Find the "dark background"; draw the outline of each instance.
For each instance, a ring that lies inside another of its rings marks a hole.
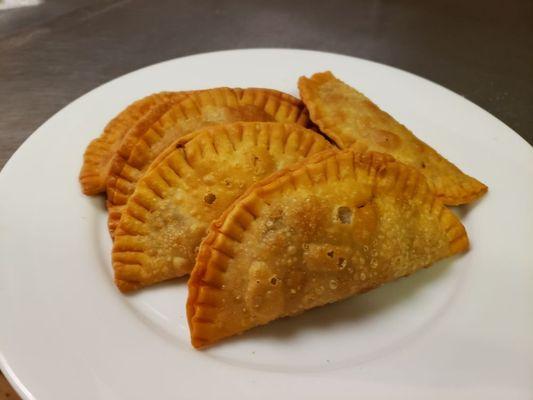
[[[159,61],[196,53],[222,49],[256,47],[289,47],[331,51],[369,59],[404,69],[439,83],[468,98],[493,114],[533,144],[533,0],[488,1],[484,0],[431,1],[337,0],[313,1],[237,1],[197,0],[193,1],[77,0],[49,0],[38,6],[0,12],[0,169],[27,136],[55,112],[90,89],[122,74]]]
[[[533,144],[533,0],[488,1],[484,0],[429,1],[343,0],[302,1],[280,0],[261,1],[171,0],[46,0],[42,5],[0,12],[0,169],[24,140],[51,115],[73,100],[96,86],[125,73],[156,62],[186,55],[224,49],[258,47],[291,47],[343,53],[388,64],[428,78],[468,98],[500,119]],[[0,396],[11,391],[0,379]]]

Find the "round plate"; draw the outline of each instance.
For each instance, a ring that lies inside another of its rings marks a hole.
[[[68,105],[39,128],[14,155],[0,175],[0,317],[1,369],[24,398],[46,399],[295,398],[447,398],[530,398],[533,394],[533,257],[530,246],[533,235],[533,149],[508,127],[469,101],[427,80],[390,67],[347,56],[300,50],[255,49],[218,52],[176,59],[136,71],[101,86]],[[455,209],[467,228],[472,242],[471,251],[369,293],[258,328],[201,352],[191,348],[185,314],[186,280],[176,280],[125,297],[113,286],[110,259],[111,241],[107,232],[104,199],[82,196],[77,179],[85,147],[114,115],[135,99],[160,90],[185,90],[223,86],[276,88],[297,95],[297,77],[328,69],[359,89],[457,165],[489,186],[489,193],[476,204]]]

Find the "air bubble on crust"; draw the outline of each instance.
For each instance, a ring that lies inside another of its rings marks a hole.
[[[213,204],[216,200],[216,195],[215,195],[212,193],[208,193],[204,198],[205,203],[209,204]]]
[[[343,206],[342,206],[337,209],[337,217],[339,221],[343,224],[350,224],[352,220],[352,211],[349,207]]]

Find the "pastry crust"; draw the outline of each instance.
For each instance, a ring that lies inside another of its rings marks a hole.
[[[87,195],[95,195],[99,193],[105,192],[106,182],[110,167],[110,163],[113,155],[118,149],[124,137],[130,128],[132,127],[156,106],[162,104],[174,102],[183,97],[183,94],[179,92],[161,92],[143,98],[135,102],[130,105],[107,124],[100,136],[92,141],[88,146],[84,154],[84,158],[79,178],[83,193]]]
[[[308,116],[304,106],[299,100],[287,94],[275,90],[254,88],[244,89],[219,88],[189,92],[185,98],[172,106],[161,117],[149,119],[149,114],[133,128],[128,133],[113,159],[106,190],[108,199],[109,218],[108,225],[112,235],[120,219],[123,207],[134,190],[136,183],[152,162],[168,145],[180,137],[209,125],[242,121],[269,121],[295,123],[305,126],[308,124]]]
[[[281,317],[295,315],[308,309],[340,300],[410,274],[442,258],[468,250],[469,243],[464,227],[451,211],[447,209],[429,188],[424,177],[416,170],[380,153],[360,153],[350,149],[342,151],[325,151],[271,176],[252,186],[213,223],[201,244],[195,265],[190,277],[187,311],[193,347],[199,348]]]
[[[139,181],[123,212],[120,222],[116,230],[113,251],[113,263],[116,285],[125,292],[190,273],[194,263],[197,249],[210,223],[250,186],[276,171],[316,153],[332,148],[331,144],[319,134],[296,124],[257,122],[241,122],[232,124],[212,126],[180,138],[163,152]]]
[[[369,150],[391,154],[398,160],[417,169],[428,179],[428,183],[440,199],[447,205],[458,205],[472,202],[484,194],[488,190],[484,184],[465,174],[461,170],[419,139],[409,130],[359,92],[338,79],[330,72],[316,73],[310,78],[302,77],[298,80],[301,97],[309,110],[312,121],[341,148],[346,148],[355,142],[366,145]]]

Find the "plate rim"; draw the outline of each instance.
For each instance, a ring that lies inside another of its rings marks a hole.
[[[49,117],[34,130],[19,146],[11,155],[0,170],[0,180],[3,172],[22,149],[34,138],[36,133],[46,124],[64,110],[84,97],[98,90],[107,85],[131,75],[168,63],[180,60],[202,56],[226,53],[245,52],[277,51],[288,52],[318,53],[328,55],[344,57],[348,59],[355,59],[370,63],[381,67],[383,66],[425,81],[461,98],[489,116],[509,130],[514,136],[533,149],[533,144],[531,144],[512,128],[503,121],[471,100],[464,96],[449,89],[441,84],[423,76],[395,66],[360,57],[347,54],[318,50],[314,50],[299,48],[277,47],[256,47],[252,48],[241,48],[224,49],[207,52],[190,54],[178,57],[168,59],[147,65],[118,76],[100,84],[69,102]]]
[[[274,51],[291,53],[296,52],[321,54],[366,62],[379,67],[386,67],[398,73],[405,74],[424,81],[462,99],[482,112],[491,118],[492,122],[497,123],[514,135],[510,135],[516,143],[522,145],[526,144],[532,150],[533,144],[531,144],[512,128],[491,113],[467,98],[449,89],[444,86],[425,77],[391,65],[364,58],[341,53],[297,48],[273,47],[256,47],[258,48],[227,49],[191,54],[168,59],[141,67],[116,77],[99,85],[77,97],[57,111],[37,127],[19,146],[8,159],[0,171],[0,190],[4,184],[4,176],[8,174],[10,170],[16,168],[20,154],[30,147],[36,137],[42,133],[49,122],[82,99],[112,83],[123,79],[131,75],[177,61],[209,55]],[[36,400],[12,368],[2,349],[0,349],[0,369],[7,380],[21,398],[27,400]],[[520,140],[516,141],[517,136]]]

